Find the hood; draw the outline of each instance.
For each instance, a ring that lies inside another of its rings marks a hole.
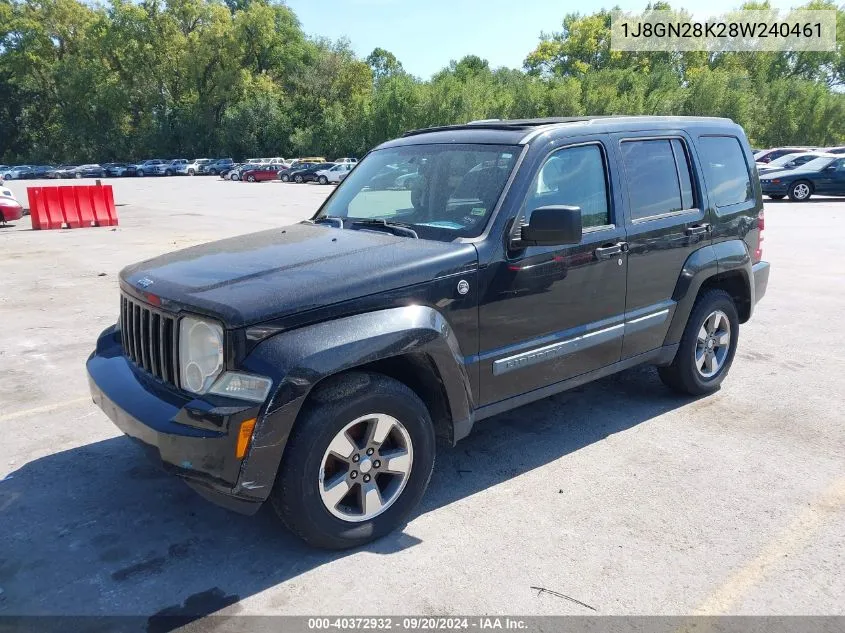
[[[303,223],[214,242],[171,253],[127,267],[121,273],[121,283],[139,296],[156,295],[167,309],[186,309],[222,318],[227,327],[240,327],[299,312],[428,281],[435,278],[476,268],[477,253],[473,245],[422,240],[397,236],[381,231],[340,229],[329,226]]]

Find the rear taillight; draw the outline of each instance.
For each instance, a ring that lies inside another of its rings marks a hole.
[[[757,229],[758,227],[758,242],[755,251],[754,255],[753,262],[756,263],[762,260],[762,250],[763,234],[765,226],[764,211],[760,210],[758,214]]]

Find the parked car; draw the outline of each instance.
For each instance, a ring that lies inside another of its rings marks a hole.
[[[0,187],[0,224],[4,224],[10,221],[14,221],[23,217],[23,207],[16,199],[13,192],[9,189],[4,187]]]
[[[841,146],[837,147],[832,147],[821,150],[825,152],[825,153],[838,155],[845,154],[845,146]]]
[[[94,178],[100,178],[104,177],[104,171],[102,166],[98,164],[85,164],[68,171],[71,176],[78,179],[91,177]]]
[[[18,175],[18,179],[41,179],[46,178],[48,173],[54,169],[54,166],[48,165],[32,165],[28,169],[20,171]]]
[[[318,172],[327,170],[336,165],[333,163],[320,163],[309,167],[301,168],[295,168],[289,172],[289,179],[296,183],[303,183],[318,181]]]
[[[135,174],[137,177],[141,177],[157,175],[164,175],[167,163],[168,162],[161,159],[147,159],[135,165]]]
[[[226,158],[220,159],[213,160],[202,166],[200,171],[198,173],[205,175],[218,175],[220,172],[231,168],[234,162],[231,158]]]
[[[812,147],[785,147],[781,148],[775,148],[761,151],[754,155],[755,163],[760,164],[766,164],[776,159],[788,154],[803,153],[817,149]]]
[[[815,194],[834,196],[845,196],[845,157],[834,155],[827,155],[815,159],[795,169],[775,171],[761,175],[760,180],[763,193],[769,197],[776,200],[782,199],[787,196],[793,201],[805,201]]]
[[[205,158],[197,158],[188,163],[185,168],[185,174],[191,176],[199,174],[204,166],[211,162],[211,159]]]
[[[277,164],[251,166],[242,171],[239,176],[240,180],[248,182],[259,182],[279,179],[278,178],[278,174],[280,170],[281,166]]]
[[[53,179],[58,179],[69,178],[73,177],[73,171],[79,166],[75,165],[60,165],[47,172],[46,178]]]
[[[269,500],[284,524],[312,545],[331,548],[358,547],[399,527],[422,499],[432,472],[438,435],[454,444],[489,417],[640,364],[654,364],[667,387],[695,398],[718,390],[736,356],[739,330],[766,292],[770,265],[762,259],[763,203],[743,128],[725,119],[644,116],[483,122],[410,132],[371,151],[307,222],[196,246],[129,266],[120,273],[119,322],[102,332],[86,365],[93,400],[120,430],[147,447],[146,453],[214,502],[250,515]],[[426,164],[413,191],[375,190],[369,183],[387,164]],[[487,460],[508,459],[514,446],[503,447]]]
[[[316,181],[323,185],[331,183],[335,184],[340,182],[343,176],[352,170],[355,165],[354,163],[338,163],[327,169],[318,170],[316,173]]]
[[[240,175],[243,170],[256,167],[258,165],[250,164],[237,163],[219,173],[220,177],[225,180],[232,180],[236,181],[240,180]]]
[[[344,158],[339,158],[334,161],[337,164],[348,164],[346,163],[353,164],[353,165],[358,163],[358,158],[346,157]]]
[[[164,176],[183,175],[187,175],[187,173],[189,162],[187,159],[174,159],[166,162],[164,172]]]
[[[18,166],[7,167],[1,175],[3,180],[13,180],[21,178],[21,174],[25,173],[35,166],[29,165],[16,165]]]
[[[127,170],[129,165],[125,163],[106,163],[102,165],[105,177],[122,177],[127,175]]]
[[[279,179],[285,182],[291,181],[291,175],[294,171],[306,169],[320,165],[325,165],[322,163],[309,163],[303,162],[297,163],[295,161],[290,166],[281,168],[278,174]]]
[[[824,156],[835,156],[834,154],[830,154],[818,151],[793,154],[787,154],[764,165],[758,165],[758,171],[760,175],[774,171],[794,169],[817,158]]]

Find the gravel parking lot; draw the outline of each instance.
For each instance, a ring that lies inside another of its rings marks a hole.
[[[773,266],[767,295],[742,333],[736,360],[722,391],[700,400],[683,399],[664,388],[651,368],[633,370],[484,421],[457,448],[442,447],[427,497],[405,530],[355,552],[330,553],[309,549],[282,529],[267,506],[255,518],[231,514],[204,501],[180,482],[156,470],[89,400],[84,364],[99,332],[117,319],[117,274],[124,265],[189,245],[295,222],[311,214],[330,190],[329,186],[231,183],[214,178],[114,179],[120,227],[31,232],[28,217],[0,230],[2,328],[0,334],[0,614],[201,614],[223,609],[225,614],[735,614],[845,614],[845,341],[841,328],[845,304],[845,261],[840,250],[845,230],[845,200],[820,199],[801,204],[767,202],[764,256]],[[23,202],[29,182],[8,182]],[[543,587],[587,603],[587,607],[531,587]]]

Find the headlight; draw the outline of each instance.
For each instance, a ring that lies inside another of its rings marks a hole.
[[[179,354],[181,385],[183,389],[199,394],[206,393],[223,369],[223,329],[218,323],[193,317],[183,317],[180,322],[179,347]]]

